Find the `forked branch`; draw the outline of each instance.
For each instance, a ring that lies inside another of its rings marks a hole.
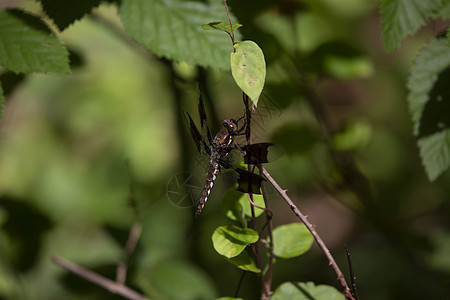
[[[146,297],[131,289],[123,284],[109,279],[89,270],[56,256],[52,256],[52,260],[54,263],[86,280],[95,284],[105,289],[114,294],[119,295],[127,299],[134,300],[151,300]]]

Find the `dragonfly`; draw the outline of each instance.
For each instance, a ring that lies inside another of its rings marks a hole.
[[[237,136],[246,134],[247,124],[244,118],[248,113],[248,109],[244,116],[238,119],[227,119],[222,122],[222,129],[213,138],[207,122],[207,118],[203,98],[200,88],[199,86],[199,98],[198,111],[200,119],[201,130],[205,133],[202,135],[188,112],[186,112],[190,128],[190,132],[193,140],[199,153],[205,152],[209,157],[209,166],[205,184],[200,195],[200,199],[195,214],[196,219],[199,216],[205,206],[215,182],[222,168],[227,169],[233,169],[239,176],[237,189],[245,193],[260,194],[261,183],[265,180],[262,176],[240,168],[235,168],[226,159],[230,152],[236,149],[244,154],[244,162],[247,164],[255,164],[267,162],[267,149],[272,143],[258,143],[241,146],[238,145],[235,140]],[[239,127],[239,123],[244,123],[240,126]]]

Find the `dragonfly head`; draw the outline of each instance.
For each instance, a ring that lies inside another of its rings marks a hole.
[[[234,134],[238,132],[238,127],[237,122],[233,119],[226,119],[228,120],[224,120],[223,123],[224,128],[226,129],[229,134]]]

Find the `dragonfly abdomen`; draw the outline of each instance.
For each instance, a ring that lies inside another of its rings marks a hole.
[[[197,209],[195,213],[195,217],[198,217],[199,215],[202,211],[208,199],[208,197],[213,187],[215,181],[220,170],[220,167],[217,159],[213,158],[211,158],[208,173],[204,187],[202,191],[201,195]]]

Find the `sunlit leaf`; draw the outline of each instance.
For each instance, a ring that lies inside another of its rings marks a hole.
[[[271,299],[274,300],[282,300],[286,299],[295,300],[308,300],[312,299],[317,300],[343,300],[345,299],[344,295],[334,288],[335,287],[324,285],[316,285],[312,282],[302,283],[304,282],[287,282],[280,285],[275,291]]]
[[[70,73],[69,62],[68,58],[69,54],[66,48],[62,45],[60,41],[48,27],[37,17],[23,11],[15,9],[0,11],[0,65],[17,73],[42,72]]]
[[[239,255],[235,257],[231,258],[226,258],[227,262],[228,261],[240,269],[247,271],[249,271],[255,273],[260,273],[261,271],[256,265],[255,263],[246,251],[244,251]]]
[[[384,46],[386,52],[389,53],[396,49],[407,36],[413,34],[421,27],[425,25],[428,21],[439,9],[443,7],[443,0],[429,0],[425,1],[421,0],[380,0],[382,31],[382,38]]]
[[[273,231],[274,254],[281,258],[290,258],[298,256],[304,253],[309,250],[312,245],[314,239],[312,235],[308,230],[304,224],[297,223],[288,224],[276,227]]]
[[[216,300],[244,300],[241,298],[227,297],[223,297],[215,299]]]
[[[258,233],[252,229],[246,228],[241,228],[237,226],[219,226],[214,232],[212,238],[213,244],[216,251],[220,254],[228,258],[234,257],[240,254],[244,250],[246,246],[257,241],[258,241],[259,237]]]
[[[86,14],[90,12],[93,8],[99,5],[100,0],[82,0],[72,1],[50,0],[40,0],[43,8],[49,17],[53,19],[60,30],[64,30],[66,28],[75,21],[82,18]]]
[[[432,40],[421,52],[417,57],[411,70],[408,82],[409,95],[408,96],[408,103],[414,125],[414,131],[418,139],[418,144],[422,161],[429,179],[433,181],[450,166],[450,118],[448,117],[449,101],[450,96],[448,88],[448,80],[450,80],[450,49],[445,38]]]
[[[248,199],[248,195],[238,191],[233,187],[228,190],[224,197],[222,202],[222,206],[223,210],[227,217],[233,220],[238,220],[243,221],[243,217],[247,218],[251,218],[251,210],[250,203]],[[257,205],[261,207],[265,207],[264,200],[262,195],[253,194],[253,202]],[[264,211],[261,209],[255,207],[255,217],[260,216]]]
[[[244,41],[235,44],[236,51],[231,53],[230,59],[232,74],[234,79],[243,92],[247,94],[256,106],[264,86],[266,73],[266,66],[263,52],[255,42],[251,41]]]
[[[137,42],[142,44],[158,56],[174,59],[178,61],[184,61],[192,65],[196,64],[206,66],[223,69],[229,69],[229,54],[232,49],[232,44],[227,36],[218,32],[208,32],[202,29],[202,25],[216,19],[222,19],[224,15],[223,2],[204,3],[196,1],[155,0],[151,1],[144,0],[122,1],[119,12],[125,29]]]

